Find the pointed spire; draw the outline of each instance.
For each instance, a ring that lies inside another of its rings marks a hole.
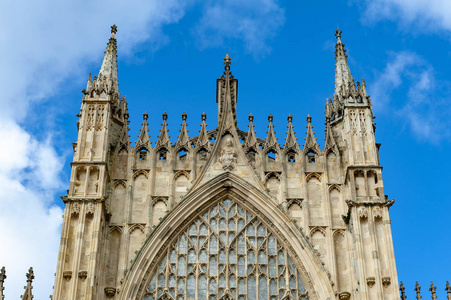
[[[257,144],[257,139],[255,133],[253,122],[254,117],[251,113],[248,118],[249,122],[248,128],[249,127],[246,138],[244,142],[244,147],[247,149],[253,148],[256,150],[258,145]]]
[[[6,271],[4,265],[1,269],[0,274],[0,300],[4,300],[5,297],[3,292],[4,290],[4,282],[7,277],[6,275]]]
[[[233,126],[236,126],[237,121],[236,117],[237,87],[238,81],[235,79],[230,71],[231,59],[227,52],[225,57],[223,57],[225,68],[225,70],[221,76],[217,81],[217,102],[219,106],[218,109],[218,128],[223,129],[227,129]]]
[[[285,139],[287,141],[285,142],[284,147],[285,149],[292,148],[298,148],[297,139],[295,136],[294,125],[292,124],[292,120],[293,118],[290,113],[287,118],[288,122],[287,129],[288,127],[287,136]]]
[[[128,122],[129,114],[125,112],[124,117],[126,121],[123,125],[122,128],[119,139],[119,142],[120,146],[124,146],[128,148],[130,145],[130,139],[129,141],[130,136],[128,132],[129,132],[130,128],[128,127],[129,121]]]
[[[327,152],[327,150],[332,149],[338,154],[338,147],[333,136],[333,133],[330,124],[330,117],[326,115],[326,120],[325,139],[325,146],[324,148]]]
[[[315,138],[313,130],[313,126],[311,124],[312,117],[309,115],[307,117],[307,123],[308,123],[306,127],[307,129],[306,135],[307,133],[307,135],[305,139],[304,149],[312,149],[318,151],[319,151],[319,147],[317,143],[317,139]]]
[[[102,78],[108,87],[108,90],[113,93],[119,93],[118,87],[117,56],[117,41],[115,35],[117,32],[117,25],[113,25],[111,28],[111,36],[107,45],[107,49],[106,49],[104,57],[100,70],[99,75],[99,79]]]
[[[134,148],[140,148],[141,146],[150,147],[151,142],[150,141],[150,137],[148,133],[149,132],[147,120],[148,120],[148,114],[146,111],[143,115],[143,121],[140,135],[137,137],[139,137],[137,142],[136,143],[136,147]]]
[[[207,126],[206,121],[207,117],[204,111],[201,116],[202,120],[200,133],[197,139],[196,146],[198,148],[204,147],[207,149],[209,149],[209,143],[208,132],[206,128]]]
[[[348,64],[346,52],[344,45],[341,40],[341,35],[342,31],[338,27],[335,34],[337,41],[335,48],[335,58],[336,62],[335,79],[335,94],[341,94],[343,89],[348,89],[348,85],[353,84],[354,79],[353,78]]]
[[[31,300],[33,299],[32,290],[33,289],[32,282],[35,277],[34,276],[33,268],[31,266],[30,268],[27,274],[26,273],[27,281],[27,285],[25,286],[25,290],[24,295],[20,298],[23,300]]]
[[[268,127],[268,131],[265,133],[269,134],[267,135],[264,148],[266,149],[274,147],[278,146],[277,145],[277,139],[275,135],[274,126],[272,123],[273,121],[273,117],[270,113],[268,117],[269,125],[266,127]]]
[[[187,114],[184,112],[182,115],[182,128],[179,130],[180,134],[178,137],[178,140],[176,144],[177,148],[184,147],[189,148],[189,137],[188,133],[186,119],[187,121]]]
[[[167,127],[167,120],[168,116],[166,112],[164,112],[162,116],[163,120],[163,123],[161,123],[162,127],[160,130],[160,135],[158,136],[158,140],[156,144],[156,147],[160,147],[162,146],[169,147],[170,145],[171,144],[169,139],[170,137],[168,133],[169,131]]]

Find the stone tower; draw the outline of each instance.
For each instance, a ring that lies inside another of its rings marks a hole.
[[[392,203],[384,194],[370,98],[366,93],[365,82],[355,84],[348,65],[341,32],[337,29],[335,92],[332,99],[327,100],[325,113],[326,141],[323,151],[318,144],[308,115],[305,142],[301,148],[295,135],[292,115],[288,116],[287,134],[284,145],[278,144],[270,114],[266,139],[256,137],[251,114],[247,132],[237,127],[237,94],[238,80],[231,74],[231,56],[224,56],[225,70],[217,81],[218,124],[215,129],[207,130],[207,115],[201,114],[200,134],[191,138],[188,133],[187,115],[183,114],[177,142],[171,143],[167,127],[168,115],[164,114],[159,136],[153,147],[148,132],[148,114],[144,113],[141,132],[133,148],[129,142],[127,100],[119,94],[117,72],[115,26],[113,28],[99,75],[89,79],[82,99],[69,193],[63,197],[65,209],[53,299],[153,299],[316,299],[399,299],[397,276],[388,210]]]

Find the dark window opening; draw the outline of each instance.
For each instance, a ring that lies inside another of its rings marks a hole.
[[[248,156],[249,161],[254,162],[255,162],[256,152],[251,150],[251,152],[250,150],[247,154],[247,158]]]
[[[212,135],[209,139],[210,142],[214,143],[215,141],[215,137],[213,136]]]
[[[294,163],[295,161],[295,154],[293,153],[289,153],[288,156],[288,162],[290,163]]]
[[[271,150],[269,152],[268,150],[267,156],[268,154],[268,159],[273,160],[275,160],[275,151]]]
[[[185,160],[187,155],[187,151],[185,149],[181,149],[179,152],[179,159],[181,160]]]
[[[165,151],[160,151],[159,154],[159,160],[162,161],[166,161],[167,156],[167,152]]]
[[[147,149],[143,148],[139,150],[139,160],[146,160],[147,158]]]
[[[308,163],[315,163],[316,159],[316,157],[315,152],[311,151],[310,150],[307,154],[307,157]]]

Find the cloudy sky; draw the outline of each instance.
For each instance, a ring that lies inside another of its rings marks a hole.
[[[47,299],[52,291],[61,228],[63,207],[60,198],[68,188],[72,143],[76,141],[76,116],[80,108],[81,94],[89,73],[98,73],[112,24],[118,25],[119,80],[121,93],[129,98],[131,141],[137,141],[143,111],[149,112],[151,140],[156,141],[163,111],[167,111],[173,141],[177,137],[182,112],[187,111],[191,136],[198,134],[201,112],[207,112],[209,129],[216,127],[215,79],[222,73],[222,58],[228,51],[232,57],[232,72],[239,80],[238,123],[245,131],[249,112],[255,115],[257,135],[265,137],[268,113],[273,113],[279,142],[283,144],[286,128],[286,116],[292,113],[299,143],[303,142],[306,114],[312,115],[319,143],[324,146],[324,106],[326,97],[332,97],[334,77],[334,32],[338,25],[343,31],[342,37],[348,51],[350,67],[356,80],[364,77],[373,102],[377,125],[377,141],[383,144],[380,153],[386,194],[397,201],[391,209],[392,227],[399,278],[406,283],[410,299],[416,279],[426,292],[432,279],[442,297],[445,280],[450,280],[451,260],[449,253],[451,244],[449,219],[451,204],[448,188],[450,184],[451,107],[451,2],[447,0],[298,1],[254,0],[205,1],[147,0],[125,1],[4,1],[0,2],[0,213],[0,265],[7,268],[6,299],[16,299],[23,291],[26,270],[32,265],[35,270],[34,294],[36,299]]]

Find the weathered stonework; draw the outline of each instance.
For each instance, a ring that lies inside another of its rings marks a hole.
[[[385,198],[370,98],[366,93],[365,82],[355,84],[347,63],[341,32],[337,31],[335,93],[326,105],[326,144],[322,151],[318,145],[308,116],[305,143],[301,149],[295,136],[292,115],[288,116],[287,135],[283,147],[277,141],[271,114],[266,139],[256,137],[251,114],[247,132],[238,129],[236,117],[238,80],[230,73],[231,58],[227,55],[224,59],[225,71],[217,81],[218,124],[215,129],[207,130],[206,115],[202,114],[200,135],[193,137],[188,136],[187,115],[183,113],[181,127],[177,142],[172,145],[167,127],[168,116],[164,113],[162,127],[155,146],[151,145],[148,129],[148,113],[144,114],[141,132],[134,148],[129,142],[127,99],[120,96],[117,79],[115,26],[111,36],[99,75],[89,79],[83,96],[68,195],[61,198],[66,204],[53,299],[295,299],[399,299],[397,277],[388,209],[394,202]]]

